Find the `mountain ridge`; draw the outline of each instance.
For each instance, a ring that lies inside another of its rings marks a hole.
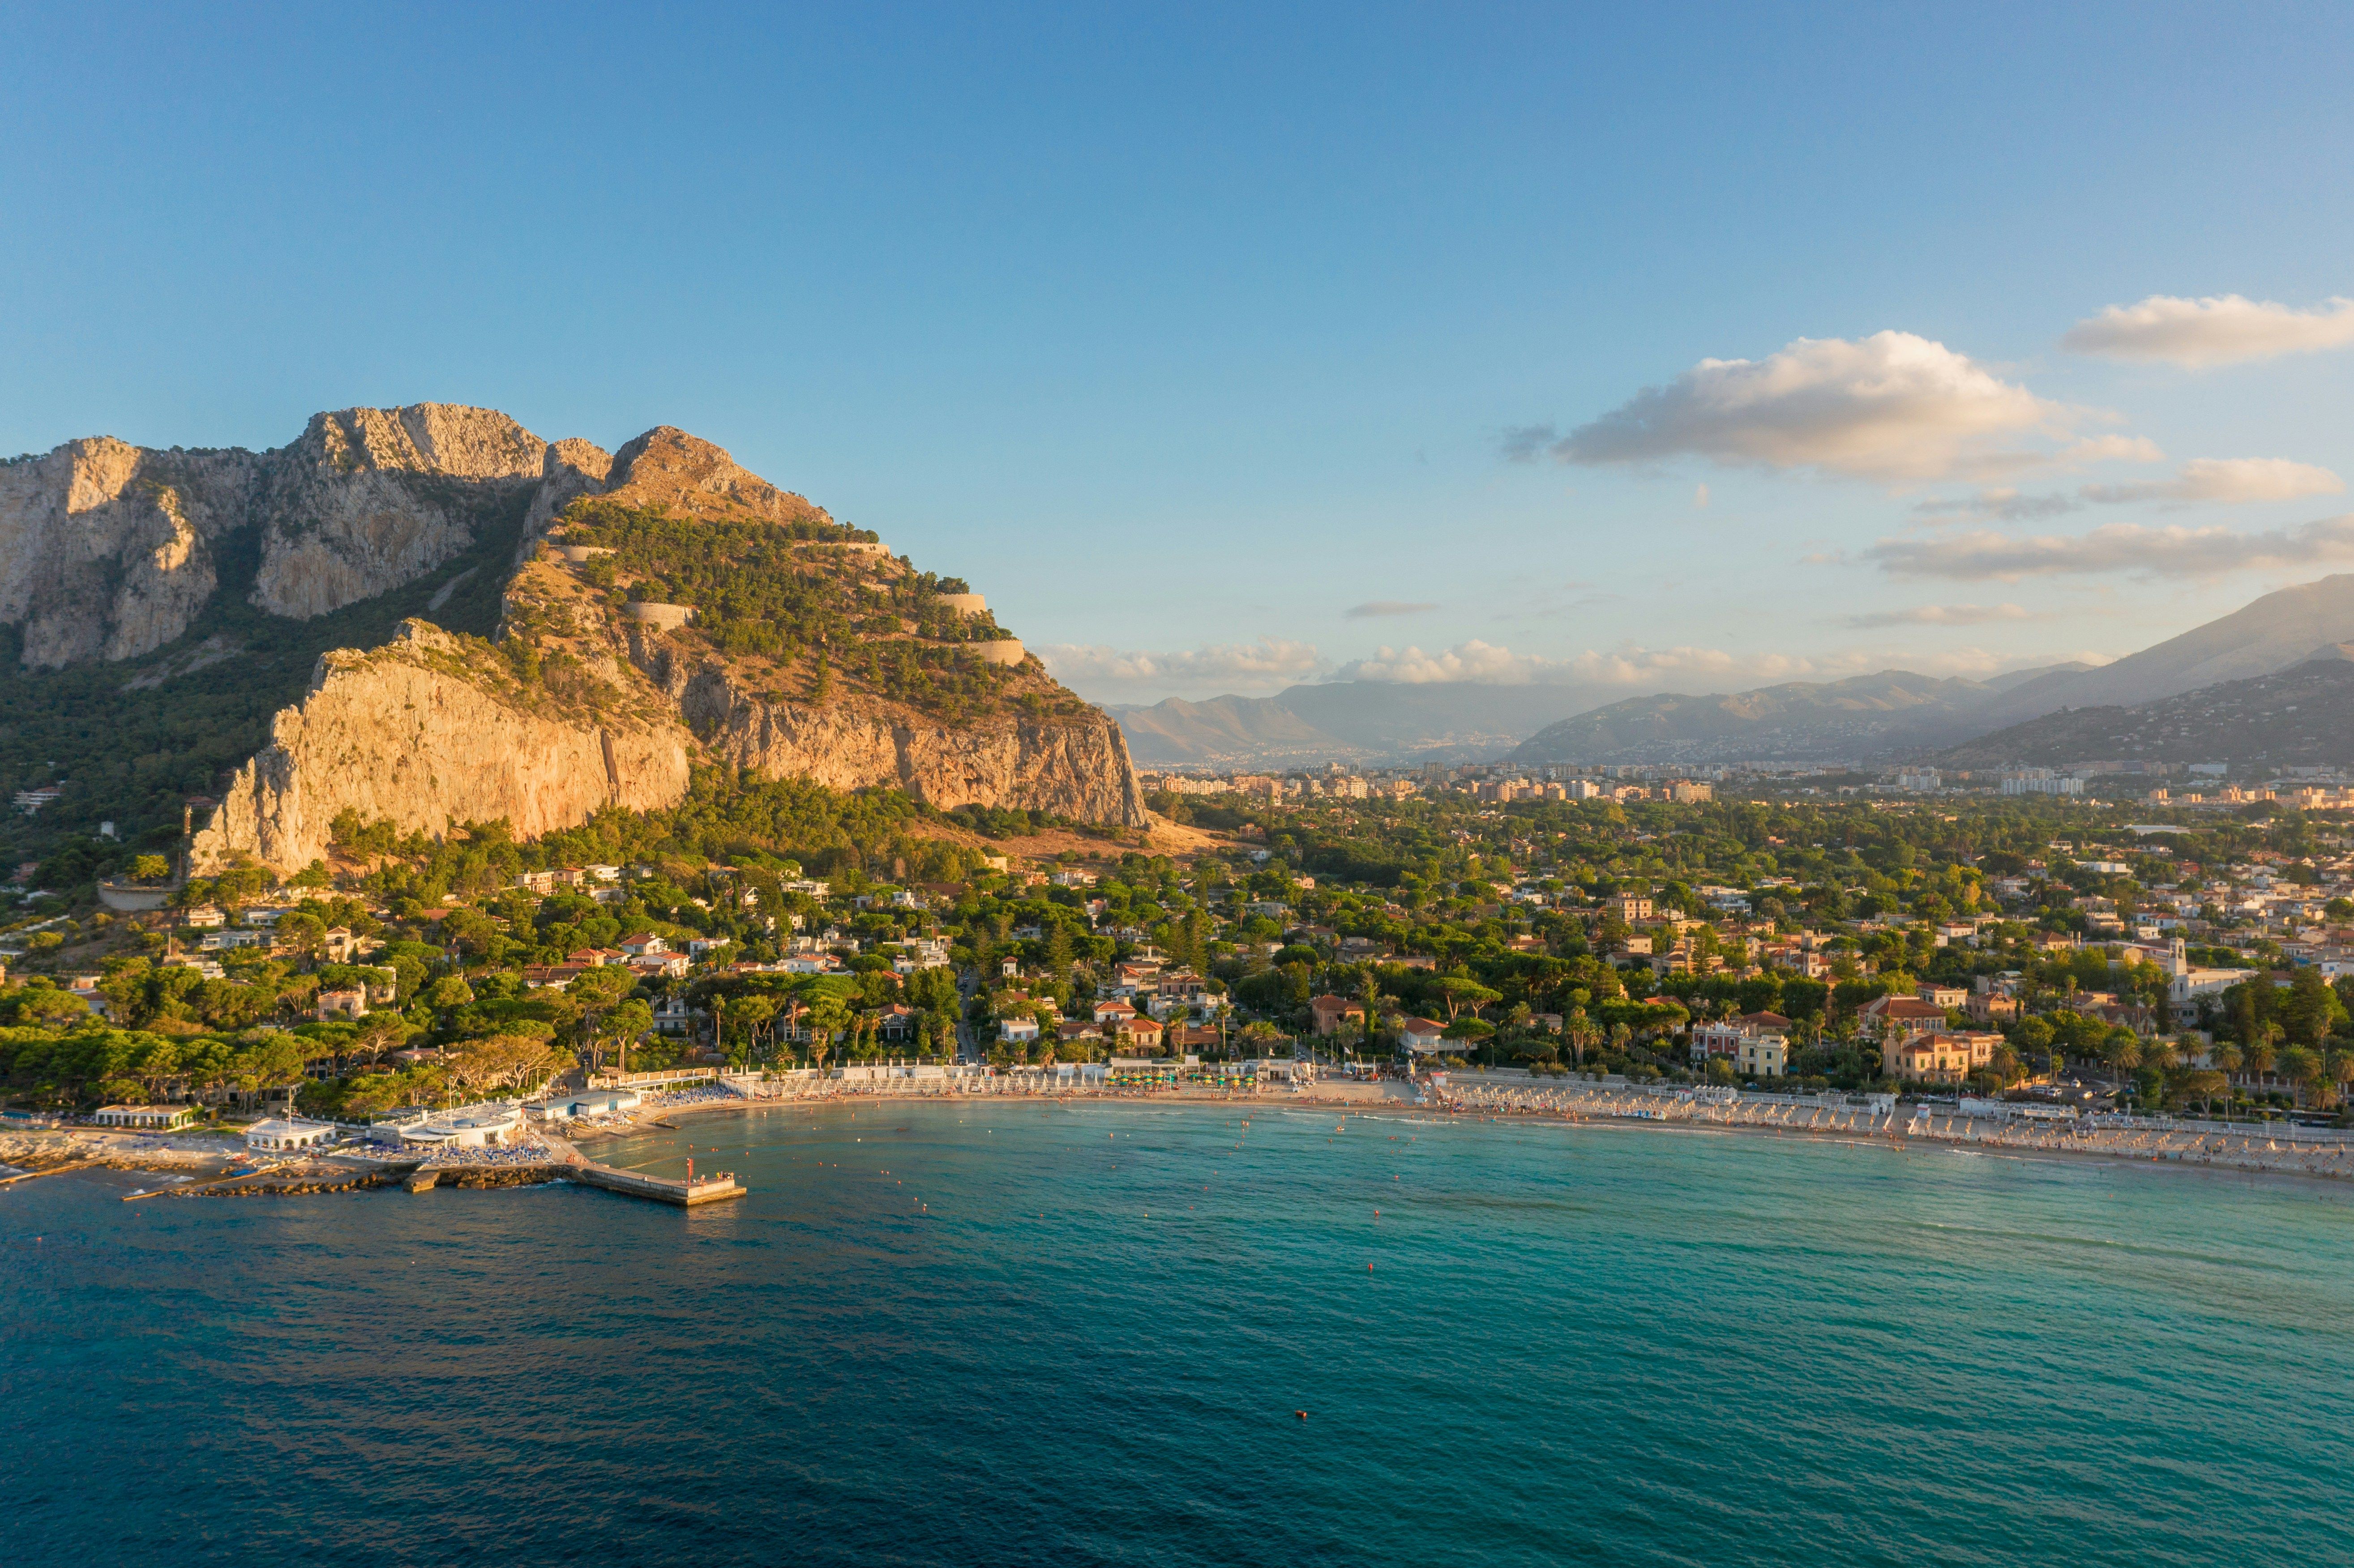
[[[2094,762],[2193,763],[2264,763],[2275,766],[2341,766],[2354,762],[2354,648],[2334,643],[2284,671],[2203,686],[2145,703],[2066,708],[1976,738],[1936,758],[1949,768],[2058,767]]]
[[[1833,682],[1797,682],[1712,694],[1661,693],[1618,698],[1582,686],[1416,686],[1350,682],[1293,687],[1271,698],[1224,697],[1113,708],[1144,762],[1167,767],[1257,767],[1330,761],[1487,760],[1500,757],[1518,764],[1712,764],[1755,759],[1858,763],[1933,754],[2063,708],[2144,702],[2306,662],[2315,649],[2354,642],[2354,574],[2337,574],[2262,596],[2239,609],[2105,666],[2074,662],[2007,673],[1980,682],[1893,669]],[[1548,705],[1566,710],[1539,717]]]
[[[109,709],[154,710],[203,669],[208,702],[239,726],[267,720],[196,847],[201,865],[250,854],[283,873],[317,858],[335,814],[347,808],[412,831],[502,816],[541,832],[603,807],[674,803],[694,765],[725,766],[851,789],[888,785],[935,806],[1013,806],[1136,828],[1150,823],[1119,726],[1057,683],[957,580],[936,578],[688,432],[660,425],[610,452],[575,438],[548,443],[498,411],[434,404],[319,414],[283,449],[161,452],[97,437],[0,466],[0,625],[18,641],[11,713],[73,708],[96,723],[46,724],[47,767],[119,789],[133,774],[105,756]],[[361,646],[319,642],[308,682],[275,708],[248,714],[222,691],[270,692],[258,650],[289,645],[288,627],[384,624],[363,612],[398,599],[412,618]],[[146,758],[142,808],[180,762]],[[17,788],[37,781],[17,739]],[[438,625],[445,601],[472,635]]]

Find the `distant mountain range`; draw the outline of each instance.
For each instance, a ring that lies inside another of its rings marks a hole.
[[[1819,761],[1857,759],[1919,745],[1942,743],[2020,683],[2040,683],[2073,672],[2056,668],[2025,672],[2000,684],[1957,678],[1940,680],[1895,670],[1829,683],[1791,683],[1734,694],[1663,694],[1628,699],[1550,726],[1511,751],[1511,760],[1528,764],[1722,763],[1751,759]]]
[[[1547,724],[1592,705],[1599,694],[1593,687],[1437,683],[1417,684],[1337,682],[1292,687],[1270,698],[1224,696],[1198,703],[1172,699],[1154,705],[1109,707],[1127,733],[1131,755],[1139,766],[1245,768],[1293,766],[1333,760],[1456,762],[1493,758]]]
[[[1946,754],[1974,741],[1978,757],[1999,733],[2068,708],[2130,708],[2209,687],[2277,674],[2354,638],[2354,574],[2340,574],[2264,596],[2238,611],[2103,667],[2072,663],[2019,672],[1984,682],[1931,677],[1897,670],[1828,683],[1789,683],[1733,694],[1664,694],[1605,702],[1606,693],[1587,685],[1391,684],[1362,682],[1296,686],[1272,698],[1233,697],[1115,708],[1138,764],[1152,767],[1274,767],[1325,761],[1455,761],[1504,758],[1523,764],[1724,763],[1742,760],[1872,761]],[[2221,759],[2199,747],[2175,754],[2190,735],[2168,733],[2164,760]],[[2094,749],[2061,760],[2092,760],[2120,754]],[[2043,736],[2023,736],[2020,744],[2044,747]]]
[[[2219,683],[2144,704],[2073,708],[2041,716],[1978,738],[1946,753],[1937,760],[1959,768],[2061,765],[2098,760],[2232,761],[2333,767],[2354,762],[2354,644],[2333,644],[2288,670],[2246,679]]]

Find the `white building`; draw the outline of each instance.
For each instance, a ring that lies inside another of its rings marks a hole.
[[[2048,768],[2023,768],[2005,771],[2000,778],[2000,793],[2005,796],[2045,795],[2077,796],[2082,794],[2084,780],[2080,778],[2062,776]]]
[[[513,1141],[525,1127],[521,1107],[514,1104],[489,1103],[438,1113],[420,1122],[400,1127],[401,1140],[406,1144],[465,1148],[503,1147]]]
[[[1449,1044],[1444,1034],[1444,1025],[1437,1021],[1421,1018],[1407,1018],[1400,1024],[1400,1042],[1408,1052],[1418,1054],[1439,1054]]]
[[[335,1129],[331,1124],[299,1118],[285,1119],[273,1118],[255,1123],[247,1129],[245,1139],[249,1150],[294,1150],[323,1144],[334,1136]]]
[[[555,1096],[535,1107],[545,1119],[559,1122],[584,1116],[610,1115],[635,1108],[642,1103],[642,1097],[634,1091],[619,1088],[605,1088]]]
[[[2177,1007],[2186,1006],[2197,997],[2218,994],[2258,973],[2254,969],[2216,969],[2194,968],[2188,963],[2186,943],[2179,938],[2170,943],[2165,966],[2170,977],[2168,991],[2169,1003]]]
[[[197,1118],[198,1107],[186,1105],[142,1106],[115,1105],[103,1107],[91,1118],[99,1125],[155,1130],[170,1130],[185,1126]]]

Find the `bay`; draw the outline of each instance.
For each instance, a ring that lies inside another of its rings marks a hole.
[[[151,1177],[86,1173],[0,1189],[0,1397],[12,1434],[0,1493],[11,1562],[1473,1563],[2288,1563],[2340,1560],[2341,1478],[2354,1460],[2354,1203],[2337,1187],[2233,1173],[1728,1133],[1159,1106],[961,1103],[726,1112],[596,1150],[616,1164],[735,1170],[752,1195],[688,1213],[575,1186],[280,1199],[118,1201]]]

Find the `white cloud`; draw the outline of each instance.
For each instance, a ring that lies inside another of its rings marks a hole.
[[[1360,619],[1419,614],[1440,608],[1436,602],[1376,600],[1355,605],[1343,611],[1344,618]]]
[[[2106,504],[2159,499],[2181,503],[2243,503],[2285,500],[2318,494],[2343,493],[2346,483],[2328,469],[2283,459],[2195,459],[2185,462],[2175,480],[2085,488],[2079,493],[2087,500]]]
[[[1541,448],[1563,461],[1590,465],[1655,461],[1691,454],[1723,464],[1818,471],[1878,480],[1919,481],[2155,451],[2129,438],[2105,437],[2078,453],[1997,450],[2000,443],[2025,436],[2064,439],[2088,413],[2043,399],[1939,344],[1905,332],[1884,331],[1859,341],[1800,339],[1761,361],[1706,359],[1666,386],[1647,388],[1618,408],[1554,441],[1544,426],[1508,432],[1505,455],[1531,459]]]
[[[2294,527],[2249,532],[2224,526],[2154,528],[2126,524],[2108,524],[2080,535],[2011,536],[1988,530],[1929,539],[1883,539],[1863,554],[1892,576],[1963,580],[2012,580],[2033,576],[2125,573],[2155,577],[2202,577],[2257,567],[2297,567],[2354,558],[2354,515],[2341,515]]]
[[[2233,294],[2193,299],[2153,295],[2132,306],[2111,306],[2075,325],[2062,339],[2062,346],[2073,352],[2125,360],[2164,362],[2195,369],[2354,345],[2354,300],[2334,297],[2317,308],[2302,311],[2271,302],[2259,302]]]
[[[1067,683],[1167,686],[1218,682],[1260,685],[1285,683],[1321,673],[1330,666],[1312,644],[1264,636],[1255,643],[1215,645],[1188,651],[1155,652],[1118,650],[1103,645],[1051,645],[1034,650],[1052,673]]]
[[[1946,626],[1967,626],[2003,621],[2022,621],[2040,619],[2017,604],[2006,603],[1989,606],[1969,604],[1918,606],[1898,610],[1856,614],[1842,618],[1845,624],[1859,629],[1883,628],[1909,625]]]
[[[1987,488],[1967,497],[1937,499],[1916,503],[1912,514],[1933,525],[1978,521],[2030,522],[2073,512],[2087,504],[2118,504],[2157,501],[2179,504],[2256,503],[2345,493],[2346,483],[2329,469],[2284,459],[2194,459],[2184,462],[2173,479],[2080,487],[2073,496],[2060,493],[2029,494],[2013,488]]]
[[[1412,684],[1460,682],[1489,684],[1584,684],[1657,686],[1663,682],[1697,677],[1766,680],[1798,678],[1819,668],[1812,661],[1776,654],[1736,655],[1719,650],[1684,646],[1657,650],[1630,646],[1609,652],[1590,651],[1561,660],[1520,652],[1474,639],[1442,651],[1427,652],[1418,647],[1382,648],[1373,656],[1346,662],[1331,677],[1336,680]]]
[[[1550,680],[1567,680],[1566,663],[1532,655],[1516,655],[1510,649],[1474,639],[1440,652],[1427,653],[1414,645],[1399,651],[1384,646],[1373,656],[1349,662],[1337,672],[1334,679],[1411,684],[1461,682],[1506,684],[1543,683]]]

